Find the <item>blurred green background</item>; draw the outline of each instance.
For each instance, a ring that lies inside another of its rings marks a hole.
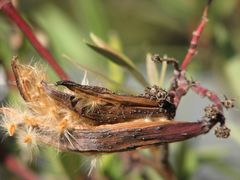
[[[100,38],[117,51],[123,53],[132,60],[140,73],[147,79],[146,66],[146,53],[152,53],[166,54],[181,61],[187,51],[192,32],[200,21],[203,9],[206,1],[202,0],[177,0],[173,1],[155,0],[124,0],[120,1],[112,0],[71,0],[67,1],[59,0],[23,0],[16,1],[17,7],[23,17],[30,23],[36,34],[43,43],[54,55],[58,59],[60,64],[73,80],[81,82],[84,72],[83,68],[88,70],[88,77],[91,85],[101,85],[117,91],[124,92],[138,93],[143,92],[144,86],[136,80],[128,69],[117,65],[95,52],[87,46],[85,42],[92,42],[90,32]],[[240,1],[235,0],[227,1],[214,1],[209,11],[209,21],[201,38],[197,54],[188,69],[189,76],[218,93],[221,97],[225,94],[236,99],[236,108],[227,114],[228,126],[232,129],[230,138],[226,140],[216,139],[212,133],[184,142],[170,145],[170,160],[178,179],[240,179],[240,158],[239,154],[240,140],[239,104],[240,90],[239,82],[240,72]],[[87,176],[91,161],[95,156],[58,152],[45,146],[29,166],[43,179],[153,179],[161,178],[154,170],[146,166],[133,166],[130,171],[126,171],[126,164],[122,155],[116,154],[101,156],[97,168],[93,171],[92,176]],[[12,55],[18,55],[23,62],[27,63],[42,59],[15,25],[14,25],[0,12],[0,61],[9,72]],[[177,113],[176,119],[195,121],[201,118],[203,112],[203,108],[208,102],[191,93],[183,100]],[[21,159],[21,154],[15,144],[9,137],[4,142],[8,149]],[[2,102],[12,102],[20,98],[16,89],[9,89],[8,96]],[[0,176],[6,179],[18,179],[1,164],[0,169]],[[52,82],[58,79],[49,66],[49,75]],[[172,68],[168,68],[167,76],[171,76]],[[163,87],[167,89],[167,77]],[[13,83],[8,80],[9,85]],[[79,67],[74,64],[78,63]],[[0,93],[4,93],[3,89]]]

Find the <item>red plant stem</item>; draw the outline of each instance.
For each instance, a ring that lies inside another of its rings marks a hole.
[[[209,5],[210,5],[212,1],[210,0],[208,0],[208,3],[204,10],[203,14],[202,19],[196,30],[193,33],[192,38],[190,44],[190,46],[186,55],[181,66],[182,70],[186,70],[187,67],[190,62],[191,62],[192,58],[196,53],[197,46],[201,35],[208,20],[208,13]]]
[[[179,77],[177,75],[176,79],[180,82],[181,82],[181,76],[183,80],[182,82],[186,82],[185,71],[189,63],[191,62],[192,58],[196,53],[197,46],[201,35],[208,20],[207,18],[208,16],[208,10],[212,0],[208,0],[208,2],[204,10],[201,22],[200,23],[197,28],[193,33],[192,40],[191,38],[190,46],[188,52],[185,57],[181,66],[182,72]],[[202,86],[198,83],[194,83],[192,87],[190,88],[192,89],[198,94],[204,97],[206,97],[216,105],[221,112],[222,110],[222,103],[219,97],[213,92]],[[178,104],[182,96],[187,93],[188,88],[188,84],[187,82],[185,83],[179,83],[182,85],[176,90],[175,91],[177,92],[177,90],[182,90],[178,92],[183,92],[181,93],[176,93],[179,95],[177,96],[176,97],[176,104]]]
[[[28,169],[18,162],[17,161],[16,159],[9,155],[7,155],[4,160],[4,162],[7,168],[9,169],[13,172],[20,177],[25,180],[36,180],[38,179],[37,176],[36,176],[30,171]]]
[[[198,83],[194,83],[191,88],[193,90],[198,94],[203,97],[206,97],[217,106],[217,107],[221,112],[223,109],[222,102],[216,93],[215,93],[211,91],[206,88],[205,88]]]
[[[12,172],[17,175],[20,179],[29,180],[35,180],[39,179],[34,173],[22,164],[21,163],[17,161],[15,157],[11,155],[6,152],[3,143],[0,148],[0,163],[4,163],[4,164],[8,170]]]
[[[6,0],[0,0],[0,10],[2,10],[5,15],[10,18],[13,22],[17,24],[17,25],[22,31],[26,36],[30,42],[37,51],[52,67],[56,73],[60,78],[65,80],[69,79],[67,75],[57,62],[57,61],[46,48],[43,47],[36,37],[32,31],[30,27],[25,21],[14,7],[11,2],[12,1]]]

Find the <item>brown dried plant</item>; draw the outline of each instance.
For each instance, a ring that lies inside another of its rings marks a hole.
[[[170,87],[167,91],[155,85],[150,87],[146,87],[144,93],[137,95],[124,95],[113,92],[103,87],[91,86],[84,84],[78,84],[74,82],[66,80],[60,81],[53,85],[47,83],[46,70],[41,64],[29,65],[22,65],[15,56],[12,61],[12,69],[14,73],[18,89],[24,101],[19,107],[25,108],[1,107],[0,111],[3,115],[2,127],[8,136],[17,136],[20,143],[24,149],[30,152],[36,152],[39,144],[46,144],[63,151],[71,151],[85,153],[109,153],[133,150],[140,148],[146,148],[185,140],[209,132],[211,128],[220,122],[220,126],[214,131],[217,137],[227,138],[231,132],[225,125],[225,120],[223,109],[233,108],[233,100],[225,98],[222,102],[215,93],[203,87],[197,82],[189,80],[186,76],[186,69],[196,51],[197,44],[207,21],[208,8],[211,2],[209,1],[204,11],[202,20],[193,35],[189,50],[181,66],[179,66],[177,61],[173,58],[161,58],[157,55],[152,56],[152,60],[156,62],[163,62],[173,64],[174,68],[173,80]],[[204,110],[204,115],[202,120],[196,122],[178,121],[173,121],[178,106],[182,97],[187,93],[189,89],[193,89],[197,93],[204,97],[208,97],[213,104],[208,106]],[[165,178],[170,177],[161,167],[155,166]],[[114,53],[107,49],[109,54]],[[146,163],[149,161],[141,159]],[[101,48],[93,47],[98,50]]]
[[[221,110],[215,105],[208,106],[205,110],[205,118],[197,122],[188,122],[170,121],[174,118],[177,105],[175,104],[173,95],[155,85],[146,89],[145,93],[137,96],[116,94],[105,88],[95,86],[83,85],[68,81],[59,81],[54,85],[61,86],[65,86],[64,90],[58,90],[57,88],[47,84],[46,73],[43,68],[39,64],[34,66],[20,64],[15,56],[12,62],[12,67],[20,93],[25,101],[24,104],[18,106],[26,106],[25,110],[20,110],[15,108],[5,107],[1,108],[4,118],[2,125],[9,136],[17,135],[22,142],[30,148],[36,148],[38,142],[50,145],[64,151],[91,152],[114,152],[131,150],[136,148],[173,142],[184,140],[202,134],[207,133],[216,123],[220,122],[221,126],[216,135],[220,137],[228,137],[229,131],[225,126],[225,119]]]

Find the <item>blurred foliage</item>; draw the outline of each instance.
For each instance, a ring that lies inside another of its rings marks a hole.
[[[75,65],[75,62],[89,70],[89,77],[92,84],[103,85],[116,90],[121,90],[120,86],[125,87],[124,92],[142,92],[146,77],[145,62],[146,53],[158,53],[162,55],[166,54],[177,59],[182,60],[187,50],[192,32],[200,19],[205,1],[201,0],[177,0],[173,1],[155,0],[124,0],[120,1],[108,0],[71,0],[67,1],[59,0],[24,0],[18,1],[18,9],[24,17],[32,26],[38,36],[58,59],[60,64],[70,75],[73,80],[80,82],[84,72]],[[215,74],[223,88],[227,89],[239,105],[240,89],[239,83],[240,69],[240,1],[236,0],[222,1],[215,0],[210,8],[209,21],[200,41],[199,52],[189,67],[191,75],[197,76],[203,73]],[[231,153],[232,149],[228,148],[228,144],[235,143],[234,147],[240,147],[240,123],[232,121],[228,122],[232,128],[232,139],[228,139],[229,143],[223,143],[219,140],[214,144],[204,144],[201,151],[197,145],[199,138],[182,143],[171,144],[171,151],[170,155],[172,164],[179,179],[201,179],[205,177],[213,179],[239,179],[240,175],[239,171],[240,163],[239,157],[232,157]],[[136,168],[126,174],[124,165],[121,158],[117,154],[101,156],[98,168],[93,170],[91,178],[87,176],[91,161],[96,155],[83,155],[71,153],[63,153],[57,152],[50,148],[44,147],[32,166],[43,179],[156,179],[160,178],[153,169],[148,167]],[[0,60],[9,70],[11,57],[17,54],[26,63],[40,59],[39,55],[32,47],[19,30],[13,25],[1,13],[0,18]],[[104,41],[114,53],[103,51],[99,48]],[[15,101],[17,91],[12,90],[7,99]],[[49,73],[53,83],[57,78],[49,67]],[[64,58],[63,54],[74,59],[74,64]],[[207,177],[201,169],[206,169],[207,166]],[[90,33],[96,34],[95,38],[90,38]],[[215,144],[220,144],[220,148],[214,148]],[[117,67],[114,63],[124,67]],[[13,144],[8,145],[15,149]],[[152,69],[150,64],[147,69]]]

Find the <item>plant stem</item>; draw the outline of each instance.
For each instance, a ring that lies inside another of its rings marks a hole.
[[[169,165],[169,163],[165,164],[165,162],[159,164],[159,162],[155,162],[155,160],[153,159],[148,158],[136,151],[132,152],[131,151],[130,155],[143,164],[147,165],[151,167],[156,170],[157,173],[165,180],[176,180],[176,176],[175,175],[172,171]]]
[[[19,178],[27,180],[35,180],[39,179],[35,174],[22,164],[16,160],[16,158],[9,154],[7,154],[3,147],[3,145],[1,149],[0,147],[0,162],[2,161],[7,168],[12,172],[18,176]]]
[[[191,61],[193,57],[196,53],[198,43],[205,26],[208,20],[208,10],[210,5],[212,1],[213,0],[208,0],[208,2],[204,10],[202,17],[202,19],[195,31],[193,32],[192,39],[191,38],[190,46],[186,55],[181,66],[181,67],[183,71],[186,70],[187,67]]]
[[[37,51],[51,66],[61,79],[65,80],[69,79],[67,75],[57,62],[57,61],[49,51],[41,45],[41,44],[37,39],[30,27],[25,21],[14,7],[11,2],[10,0],[0,0],[0,9],[7,17],[11,19],[11,21],[15,23],[22,31],[28,39],[33,46]]]

